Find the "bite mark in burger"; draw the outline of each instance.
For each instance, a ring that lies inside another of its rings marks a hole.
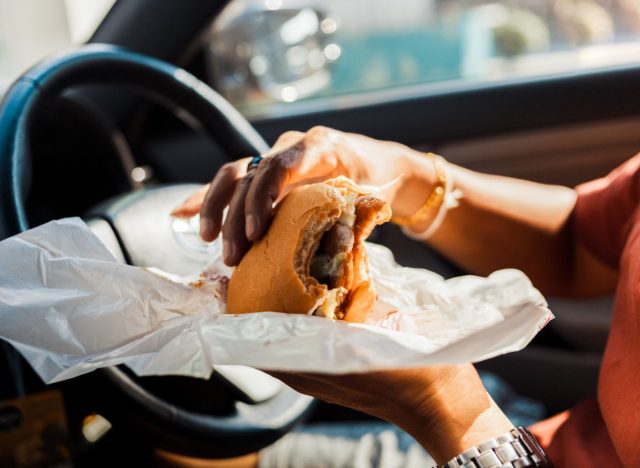
[[[266,235],[252,246],[233,273],[229,283],[227,307],[229,313],[241,313],[267,311],[307,314],[355,322],[364,322],[372,308],[376,297],[368,273],[367,255],[363,243],[375,226],[389,220],[392,212],[386,202],[366,192],[348,179],[341,177],[321,183],[302,186],[291,191],[278,205],[271,225]]]

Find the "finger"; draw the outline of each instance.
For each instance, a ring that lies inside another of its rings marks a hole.
[[[237,182],[241,176],[241,161],[233,163],[228,163],[222,166],[213,179],[200,207],[200,235],[202,239],[208,242],[212,241],[218,236],[222,222],[222,217],[224,209],[229,202],[234,192]]]
[[[270,370],[266,371],[263,371],[282,381],[293,388],[300,389],[299,391],[306,390],[305,394],[321,388],[325,389],[334,388],[334,383],[344,377],[343,375],[338,376],[292,371],[275,371]]]
[[[188,197],[183,203],[183,204],[177,207],[172,211],[170,215],[174,217],[183,218],[189,218],[194,216],[199,213],[202,204],[206,194],[211,184],[207,184],[199,190]]]
[[[300,391],[304,388],[306,382],[301,378],[292,372],[282,371],[266,370],[262,371],[290,386]]]
[[[228,212],[222,228],[223,240],[223,258],[225,263],[229,266],[237,265],[248,249],[250,244],[245,233],[245,200],[253,180],[253,172],[248,174],[238,182],[230,202]]]
[[[281,381],[288,386],[301,393],[315,397],[327,402],[332,403],[335,401],[335,389],[329,385],[322,382],[313,380],[296,373],[277,371],[265,371],[265,372]]]
[[[291,171],[295,169],[299,161],[304,155],[304,145],[300,142],[286,149],[275,156],[264,160],[258,167],[255,176],[254,182],[252,183],[245,202],[246,226],[246,236],[249,240],[254,241],[262,237],[268,227],[272,217],[273,205],[283,191],[290,178]]]

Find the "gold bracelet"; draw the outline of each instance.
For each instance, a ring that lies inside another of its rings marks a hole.
[[[436,217],[443,203],[446,194],[447,176],[445,167],[446,161],[440,156],[433,153],[427,153],[426,155],[434,164],[436,180],[433,185],[430,193],[422,206],[414,213],[408,216],[396,216],[392,217],[391,221],[399,225],[408,227],[423,224],[429,221],[433,221]]]

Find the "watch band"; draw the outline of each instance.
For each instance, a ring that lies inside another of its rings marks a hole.
[[[506,434],[497,438],[492,439],[466,450],[446,463],[442,468],[510,468],[533,467],[553,467],[552,463],[531,433],[523,427],[517,427]]]

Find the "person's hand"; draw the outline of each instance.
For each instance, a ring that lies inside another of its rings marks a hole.
[[[322,181],[342,174],[359,183],[380,185],[402,176],[402,184],[389,190],[385,195],[390,203],[395,214],[403,215],[412,213],[418,208],[429,192],[429,182],[424,182],[432,176],[432,168],[418,153],[401,144],[376,140],[359,135],[346,133],[322,127],[316,127],[305,133],[291,132],[284,133],[257,167],[247,173],[248,158],[226,164],[219,170],[210,184],[194,195],[172,213],[175,216],[188,217],[200,213],[200,234],[205,241],[212,241],[222,232],[224,240],[223,249],[224,262],[230,265],[236,265],[247,251],[251,242],[258,240],[265,232],[270,222],[274,203],[294,186]],[[223,211],[228,205],[228,212],[223,226]]]
[[[341,375],[304,374],[283,372],[268,372],[296,390],[327,402],[352,408],[396,424],[415,438],[431,455],[439,463],[443,463],[470,447],[507,433],[513,426],[492,400],[484,388],[475,369],[470,365],[444,366],[387,371],[363,374]]]

